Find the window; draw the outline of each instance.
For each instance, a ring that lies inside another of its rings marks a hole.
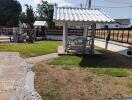
[[[109,28],[108,25],[105,25],[104,28],[107,29]]]
[[[114,26],[117,28],[120,26],[116,25]]]

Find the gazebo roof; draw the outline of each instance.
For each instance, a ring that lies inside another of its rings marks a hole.
[[[54,9],[54,13],[53,20],[56,22],[91,22],[98,23],[99,21],[99,23],[103,22],[101,23],[108,22],[112,22],[115,20],[113,19],[109,16],[107,15],[99,9],[91,9],[79,8],[63,7],[55,7]]]

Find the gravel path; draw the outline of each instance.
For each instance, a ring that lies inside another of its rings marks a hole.
[[[33,91],[29,91],[27,88],[29,88],[29,89],[34,88],[34,79],[34,74],[32,74],[33,72],[31,70],[31,65],[27,63],[24,59],[20,57],[19,53],[10,52],[10,53],[5,52],[1,52],[0,55],[0,100],[40,100],[42,99],[31,99],[33,94],[36,95],[40,98],[38,94],[35,92],[34,91],[34,89],[33,90]],[[30,88],[31,87],[27,85],[29,85],[29,84],[33,86]],[[31,79],[28,78],[32,78],[32,82]],[[29,98],[30,96],[30,99]]]

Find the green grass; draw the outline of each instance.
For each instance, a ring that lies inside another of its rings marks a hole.
[[[128,88],[132,89],[132,83],[128,83]]]
[[[75,56],[62,56],[53,60],[47,63],[53,65],[57,65],[62,66],[62,69],[66,69],[67,70],[68,68],[68,70],[73,67],[78,67],[82,69],[90,69],[90,71],[91,71],[98,74],[104,74],[109,75],[115,77],[127,77],[128,75],[127,67],[128,68],[130,68],[132,65],[132,61],[123,56],[114,54],[114,56],[110,54],[107,56],[107,53],[106,55],[97,57],[98,56],[87,56],[83,57]],[[118,59],[114,59],[116,58],[118,57]],[[120,61],[118,60],[122,60],[122,62]],[[112,56],[109,57],[109,55],[110,55]],[[111,53],[110,51],[109,53]],[[63,67],[64,65],[64,68]]]
[[[91,70],[93,72],[99,74],[104,74],[109,75],[115,77],[127,77],[128,75],[128,74],[127,70],[118,68],[95,68]]]
[[[78,66],[80,61],[81,61],[80,57],[74,56],[62,56],[60,57],[55,59],[51,62],[50,63],[50,64],[57,65],[67,65],[65,66],[73,65]]]
[[[18,44],[19,43],[11,44],[1,44],[0,47],[0,52],[18,52],[24,57],[31,57],[43,55],[57,52],[57,50],[58,46],[62,43],[58,41],[40,41],[42,42],[37,42],[33,44],[26,44],[22,43]]]
[[[99,57],[92,57],[88,58],[90,57],[86,57],[72,56],[62,56],[60,57],[55,59],[48,64],[57,65],[63,65],[67,66],[71,65],[71,66],[86,67],[98,67],[99,64],[103,59]]]

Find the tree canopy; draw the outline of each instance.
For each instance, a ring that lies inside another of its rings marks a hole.
[[[26,4],[25,7],[26,5],[26,12],[22,12],[19,18],[20,21],[26,23],[28,23],[32,28],[33,26],[33,24],[35,20],[36,19],[35,14],[31,5]]]
[[[41,4],[38,4],[37,9],[38,16],[38,20],[46,20],[48,24],[48,26],[51,27],[49,28],[54,27],[53,19],[54,5],[52,4],[50,4],[46,1],[41,0],[43,1],[42,2]]]
[[[33,24],[35,20],[35,17],[33,9],[31,5],[26,5],[26,20],[28,24],[32,27],[33,27]]]
[[[0,26],[14,26],[18,25],[19,15],[21,14],[22,8],[21,4],[16,0],[0,0]]]

